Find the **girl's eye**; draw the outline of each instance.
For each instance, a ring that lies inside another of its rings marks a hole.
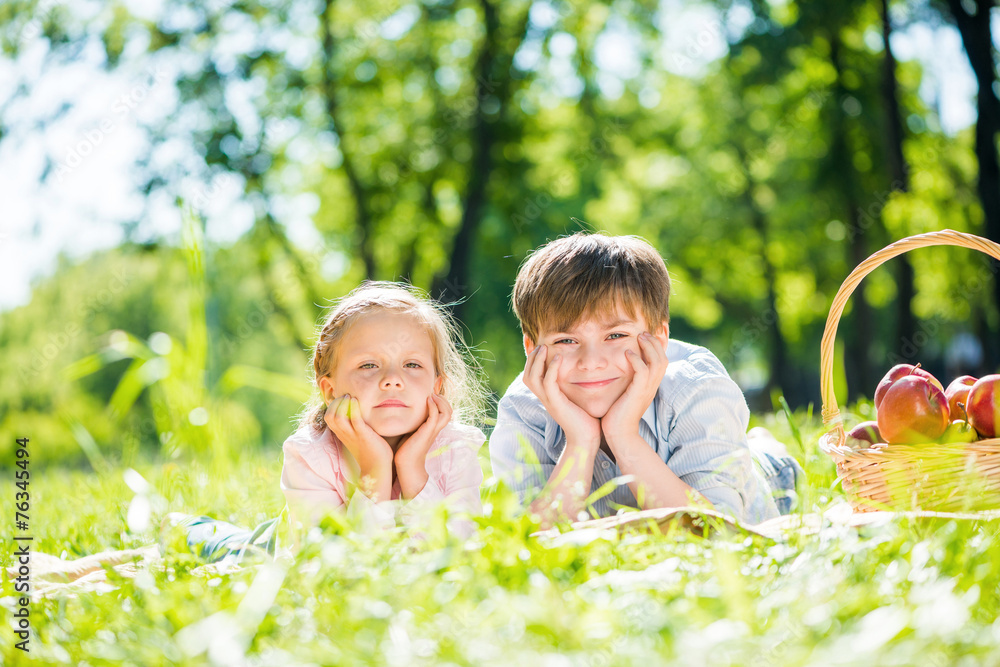
[[[375,368],[376,365],[372,362],[366,362],[359,367],[360,369],[364,369]]]
[[[422,367],[419,363],[415,362],[409,362],[405,365],[408,367],[420,368]]]

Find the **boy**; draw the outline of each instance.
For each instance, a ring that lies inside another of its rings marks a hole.
[[[779,515],[769,486],[753,463],[746,435],[749,413],[745,399],[718,359],[706,349],[669,338],[669,277],[664,261],[653,247],[639,238],[580,233],[545,244],[530,256],[519,271],[513,290],[513,306],[521,324],[526,360],[524,372],[513,382],[499,404],[498,419],[488,445],[495,473],[520,495],[541,490],[531,507],[548,524],[560,514],[577,519],[589,495],[622,474],[632,480],[593,502],[591,512],[606,517],[622,506],[649,508],[698,504],[726,512],[742,521],[756,523]],[[763,463],[777,463],[772,456]]]

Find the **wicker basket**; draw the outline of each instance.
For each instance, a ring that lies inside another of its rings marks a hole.
[[[951,230],[944,230],[904,238],[871,255],[848,276],[835,297],[829,313],[821,345],[821,388],[824,425],[832,430],[820,438],[820,448],[834,459],[839,479],[855,511],[905,510],[961,511],[1000,508],[1000,437],[972,443],[934,443],[914,445],[902,444],[857,448],[846,442],[844,426],[834,392],[833,369],[834,346],[838,325],[848,298],[866,275],[889,259],[916,248],[939,245],[954,245],[978,250],[1000,260],[1000,245],[984,238]]]

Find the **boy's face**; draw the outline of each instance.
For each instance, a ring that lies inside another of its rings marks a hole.
[[[666,348],[669,332],[667,322],[662,322],[658,327],[649,327],[641,313],[631,318],[619,307],[609,321],[600,321],[595,317],[585,318],[566,331],[545,331],[540,334],[537,344],[547,346],[546,365],[558,354],[563,359],[557,380],[558,386],[569,400],[597,419],[603,418],[611,407],[629,386],[635,373],[625,354],[628,349],[638,353],[645,363],[637,338],[639,334],[647,331],[657,337]],[[524,340],[525,353],[529,355],[536,345],[525,335]]]

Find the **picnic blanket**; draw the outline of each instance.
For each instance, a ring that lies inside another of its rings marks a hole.
[[[758,524],[742,524],[731,517],[713,510],[693,507],[658,508],[573,523],[572,530],[561,532],[556,528],[534,534],[555,543],[585,543],[598,538],[614,538],[630,533],[657,533],[679,528],[707,537],[715,533],[742,534],[759,536],[775,541],[785,541],[790,533],[817,534],[826,526],[862,528],[880,525],[903,519],[955,519],[981,521],[1000,520],[1000,510],[960,513],[921,511],[887,511],[855,512],[847,502],[832,505],[826,512],[783,515]]]
[[[574,523],[569,531],[554,529],[534,534],[551,546],[566,544],[585,544],[596,539],[616,539],[629,534],[649,534],[681,529],[706,537],[716,534],[742,534],[761,537],[773,541],[785,541],[790,533],[815,534],[825,529],[864,528],[886,524],[903,519],[924,519],[990,521],[1000,520],[1000,510],[970,513],[956,513],[917,511],[899,512],[882,511],[857,513],[845,502],[833,506],[821,514],[815,513],[784,515],[756,525],[741,524],[727,515],[712,510],[690,507],[662,508],[629,513]],[[107,592],[117,588],[107,577],[111,570],[121,577],[134,578],[145,572],[163,567],[163,557],[157,544],[134,549],[106,551],[70,560],[35,551],[30,552],[31,575],[30,592],[33,601],[48,597],[69,597],[88,592]],[[207,577],[234,571],[246,566],[235,565],[229,561],[200,565],[192,571]],[[17,577],[17,565],[7,568],[8,577]],[[9,605],[11,597],[0,600]]]
[[[53,555],[33,550],[29,554],[30,569],[30,595],[33,602],[49,597],[73,597],[81,593],[113,591],[118,587],[109,580],[109,571],[120,577],[134,579],[144,572],[161,568],[163,559],[158,544],[153,544],[139,548],[123,550],[109,550],[74,559],[65,560]],[[205,563],[192,571],[209,576],[234,569],[226,563]],[[17,576],[19,565],[7,567],[7,575],[12,579]],[[0,598],[0,602],[7,603],[17,595],[6,598]]]

